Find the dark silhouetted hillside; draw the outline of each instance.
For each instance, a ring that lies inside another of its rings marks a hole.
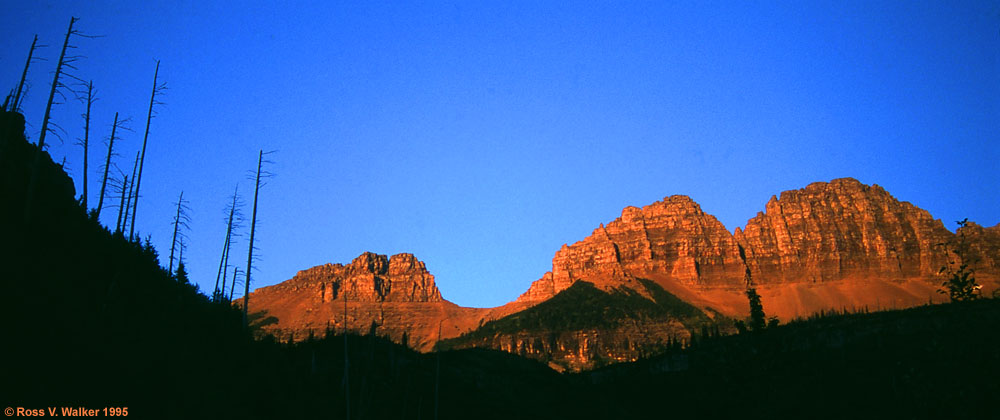
[[[72,180],[43,153],[29,222],[24,222],[24,203],[37,148],[25,141],[23,116],[12,112],[0,114],[0,247],[0,294],[3,300],[5,354],[0,377],[4,406],[35,408],[67,406],[101,407],[129,407],[129,416],[141,418],[339,418],[343,416],[343,336],[308,341],[292,346],[267,340],[254,342],[251,332],[242,327],[239,310],[215,304],[192,287],[175,281],[157,262],[156,252],[151,246],[132,243],[99,225],[75,202]],[[435,381],[440,382],[440,414],[446,418],[465,417],[465,409],[488,408],[487,418],[511,417],[525,404],[544,407],[533,390],[550,387],[563,379],[542,365],[500,352],[480,350],[442,353],[438,380],[436,359],[377,337],[350,337],[352,418],[433,418]]]

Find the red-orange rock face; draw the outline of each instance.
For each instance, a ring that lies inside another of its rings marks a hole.
[[[958,239],[926,211],[896,199],[878,185],[868,186],[848,177],[831,181],[814,183],[800,190],[786,191],[768,201],[764,211],[748,221],[747,226],[730,234],[716,218],[703,212],[697,204],[685,196],[672,196],[642,208],[626,207],[619,217],[580,242],[562,247],[553,258],[553,270],[532,284],[517,301],[529,305],[546,300],[581,279],[606,288],[633,286],[635,278],[650,278],[683,299],[731,316],[742,316],[747,310],[742,293],[745,267],[738,251],[742,245],[755,284],[774,314],[784,318],[804,316],[822,309],[852,307],[905,307],[945,298],[935,292],[942,279],[937,273],[952,257],[950,244]],[[985,229],[970,222],[966,235],[979,277],[991,289],[1000,271],[1000,226]]]
[[[426,269],[424,263],[418,260],[412,254],[400,254],[390,257],[366,252],[345,266],[340,264],[328,264],[301,271],[292,279],[292,283],[298,285],[314,285],[321,300],[325,302],[343,298],[346,294],[347,300],[355,302],[435,302],[442,301],[441,295],[434,282],[434,277]]]
[[[646,297],[646,288],[638,286],[640,279],[651,280],[676,297],[709,313],[744,318],[749,310],[743,291],[746,268],[750,271],[767,313],[786,320],[826,309],[861,308],[877,309],[906,307],[947,299],[937,291],[943,279],[938,270],[957,258],[951,253],[960,240],[966,241],[967,257],[986,293],[996,289],[1000,276],[1000,224],[987,229],[972,223],[955,235],[926,211],[892,197],[885,189],[848,178],[811,184],[800,190],[786,191],[768,201],[763,211],[732,233],[687,196],[671,196],[642,208],[626,207],[620,217],[596,229],[589,237],[557,250],[550,270],[515,301],[493,309],[463,308],[443,300],[424,264],[408,253],[387,257],[366,252],[348,265],[329,264],[302,271],[291,280],[255,291],[250,298],[251,310],[265,310],[278,321],[264,328],[279,333],[342,329],[344,296],[348,302],[347,328],[365,332],[373,320],[381,325],[380,332],[398,340],[406,330],[414,347],[427,351],[439,339],[454,337],[486,322],[539,304],[582,279],[605,291],[631,289]],[[636,336],[623,330],[601,332],[618,342],[637,343],[650,338],[663,341],[664,337]],[[513,337],[493,337],[492,343],[517,342]],[[627,354],[608,349],[608,357],[620,358]]]
[[[748,222],[745,229],[736,231],[735,237],[746,249],[748,263],[758,284],[801,282],[820,282],[834,280],[874,278],[886,280],[931,279],[947,261],[947,248],[941,245],[953,237],[940,220],[933,219],[929,213],[906,202],[899,202],[878,185],[868,186],[850,178],[833,180],[829,183],[813,183],[803,189],[783,192],[779,200],[773,197],[767,204],[765,213],[760,213]]]
[[[261,315],[266,321],[263,329],[283,339],[293,334],[300,340],[312,333],[320,336],[329,329],[339,332],[346,328],[351,331],[361,333],[367,332],[373,321],[378,325],[378,333],[402,342],[404,331],[408,334],[408,343],[416,349],[429,350],[438,339],[451,337],[476,326],[476,322],[489,310],[460,307],[442,299],[433,277],[426,269],[423,263],[410,254],[400,254],[389,257],[366,252],[347,265],[328,264],[301,271],[291,279],[276,285],[258,289],[249,296],[250,312],[267,311]]]
[[[564,245],[553,258],[553,270],[535,283],[517,300],[528,302],[544,301],[579,280],[587,280],[599,285],[629,283],[633,276],[644,277],[648,273],[662,273],[680,282],[691,285],[735,285],[742,281],[744,269],[735,239],[714,216],[704,213],[699,206],[688,197],[677,195],[641,208],[626,207],[619,218],[595,230],[592,235],[570,246]]]

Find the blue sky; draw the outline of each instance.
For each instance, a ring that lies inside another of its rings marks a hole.
[[[426,262],[445,298],[466,306],[495,306],[513,299],[551,267],[551,258],[563,243],[578,242],[629,205],[642,206],[673,194],[687,194],[732,230],[759,212],[772,194],[847,175],[880,186],[947,222],[966,218],[991,227],[1000,222],[1000,6],[993,2],[466,2],[419,4],[396,2],[263,2],[251,5],[197,2],[8,1],[0,18],[0,89],[16,85],[33,33],[49,46],[29,71],[29,90],[24,106],[30,139],[37,139],[52,72],[69,16],[80,17],[76,28],[103,38],[75,40],[84,59],[75,75],[95,82],[100,98],[93,111],[94,137],[106,137],[115,111],[134,118],[120,148],[119,166],[127,170],[140,144],[155,59],[169,88],[150,130],[138,229],[151,237],[166,259],[174,200],[183,189],[193,211],[186,263],[203,290],[213,288],[224,235],[224,206],[236,184],[244,194],[253,188],[247,177],[260,149],[271,150],[275,176],[261,192],[257,238],[260,254],[253,286],[274,284],[292,277],[297,270],[329,262],[347,262],[364,251],[388,254],[409,252]],[[53,119],[65,129],[64,142],[49,138],[50,153],[65,161],[80,190],[83,151],[72,144],[82,133],[81,104],[72,101],[54,108]],[[98,165],[104,153],[99,147],[91,153],[91,203],[96,202]],[[246,234],[232,257],[245,266]],[[107,209],[107,224],[117,210]]]

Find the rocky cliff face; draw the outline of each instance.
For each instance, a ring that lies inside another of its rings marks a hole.
[[[910,306],[936,298],[935,287],[941,281],[937,271],[950,260],[950,244],[957,238],[926,211],[896,199],[878,185],[868,186],[850,178],[814,183],[803,189],[783,192],[766,203],[765,209],[732,234],[688,197],[672,196],[642,208],[627,207],[619,217],[580,242],[562,247],[553,258],[553,270],[532,284],[517,301],[530,304],[544,301],[582,279],[606,288],[633,287],[636,278],[654,279],[668,290],[700,305],[733,316],[739,316],[748,310],[738,293],[744,286],[744,270],[749,266],[754,282],[766,300],[773,300],[772,312],[782,317],[803,316],[820,309],[885,305]],[[1000,257],[997,227],[985,229],[972,223],[965,230],[981,276],[987,282],[995,280]],[[740,246],[745,250],[745,265],[739,254]],[[884,287],[871,285],[872,281],[885,283]]]
[[[367,333],[373,322],[377,325],[377,333],[401,342],[405,331],[408,344],[418,349],[427,351],[438,339],[456,336],[460,332],[470,330],[489,311],[483,309],[463,308],[442,299],[433,277],[426,269],[425,264],[410,254],[400,254],[389,257],[372,253],[364,253],[348,264],[327,264],[301,271],[291,279],[276,285],[258,289],[250,295],[250,312],[257,313],[263,330],[282,339],[294,338],[303,339],[310,334],[321,336],[328,330],[339,332],[345,329],[358,333]]]
[[[884,280],[931,279],[947,261],[947,248],[939,244],[947,243],[953,236],[940,221],[933,219],[929,213],[906,202],[900,202],[879,186],[867,186],[853,179],[846,178],[824,183],[813,183],[803,189],[783,192],[779,198],[772,197],[766,206],[766,211],[749,220],[745,229],[735,231],[736,240],[747,250],[747,260],[757,283],[764,284],[874,278]]]
[[[301,271],[287,283],[286,287],[314,287],[319,299],[324,302],[328,302],[346,297],[348,301],[359,302],[439,302],[443,300],[434,282],[434,277],[426,269],[424,263],[418,260],[411,254],[400,254],[389,257],[367,252],[356,258],[348,265],[336,264],[328,264]],[[276,290],[281,290],[283,283],[272,287]]]
[[[414,347],[429,350],[438,340],[452,338],[510,314],[515,318],[583,281],[609,296],[627,295],[658,303],[657,289],[699,310],[706,319],[742,318],[748,315],[744,276],[748,267],[767,313],[786,320],[828,309],[867,308],[871,310],[908,307],[947,299],[936,291],[943,279],[937,272],[956,256],[951,251],[963,240],[968,259],[988,294],[995,289],[1000,278],[1000,224],[987,229],[972,223],[955,235],[927,212],[907,202],[900,202],[880,187],[847,178],[815,183],[771,198],[760,213],[732,233],[687,196],[671,196],[642,208],[626,207],[620,217],[596,229],[589,237],[557,250],[550,270],[515,301],[494,309],[463,308],[443,300],[424,264],[407,253],[388,258],[367,252],[348,265],[328,264],[303,271],[287,282],[258,290],[250,297],[251,309],[262,308],[278,321],[267,327],[276,332],[320,331],[330,327],[343,328],[343,297],[348,300],[347,328],[365,332],[373,320],[381,326],[381,331],[398,340],[406,330]],[[674,316],[639,314],[616,326],[521,330],[512,323],[461,343],[509,350],[573,368],[592,367],[596,360],[629,360],[645,344],[685,338]],[[595,309],[576,304],[560,306],[560,310],[584,312]],[[587,301],[600,306],[603,299]]]
[[[742,280],[744,269],[735,239],[714,216],[704,213],[699,205],[686,196],[675,195],[642,208],[626,207],[619,218],[595,230],[589,237],[572,245],[564,245],[553,257],[553,270],[534,283],[517,301],[540,302],[550,298],[580,279],[600,285],[616,287],[625,284],[633,284],[634,277],[648,277],[646,273],[661,273],[688,285],[737,285]]]

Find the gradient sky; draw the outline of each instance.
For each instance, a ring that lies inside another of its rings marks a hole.
[[[94,81],[100,98],[93,111],[94,138],[107,137],[115,111],[132,117],[132,133],[124,133],[118,165],[127,171],[141,140],[155,59],[161,60],[160,77],[169,86],[150,131],[137,229],[152,236],[166,266],[174,203],[182,189],[193,211],[186,265],[204,292],[213,288],[225,232],[224,206],[237,183],[247,204],[258,149],[274,150],[273,178],[261,192],[254,287],[278,283],[309,267],[329,262],[348,262],[365,250],[385,254],[409,252],[426,262],[445,298],[466,306],[494,306],[512,300],[551,267],[551,258],[561,245],[581,240],[629,205],[642,206],[676,193],[690,196],[731,231],[762,210],[770,195],[845,176],[883,186],[896,197],[928,210],[950,228],[964,217],[990,227],[1000,221],[1000,7],[993,1],[901,2],[579,2],[520,1],[417,4],[397,2],[264,2],[252,5],[175,1],[4,1],[0,22],[0,88],[6,91],[17,84],[33,33],[49,46],[30,70],[25,112],[30,140],[37,139],[56,57],[70,16],[80,17],[76,28],[103,38],[74,40],[84,58],[75,74]],[[54,107],[53,120],[66,130],[63,141],[46,139],[55,160],[64,159],[81,192],[82,150],[72,144],[82,133],[82,104],[71,102]],[[91,152],[91,203],[96,203],[102,145]],[[234,261],[245,266],[247,234],[233,251]],[[102,221],[113,224],[117,209],[106,209]]]

